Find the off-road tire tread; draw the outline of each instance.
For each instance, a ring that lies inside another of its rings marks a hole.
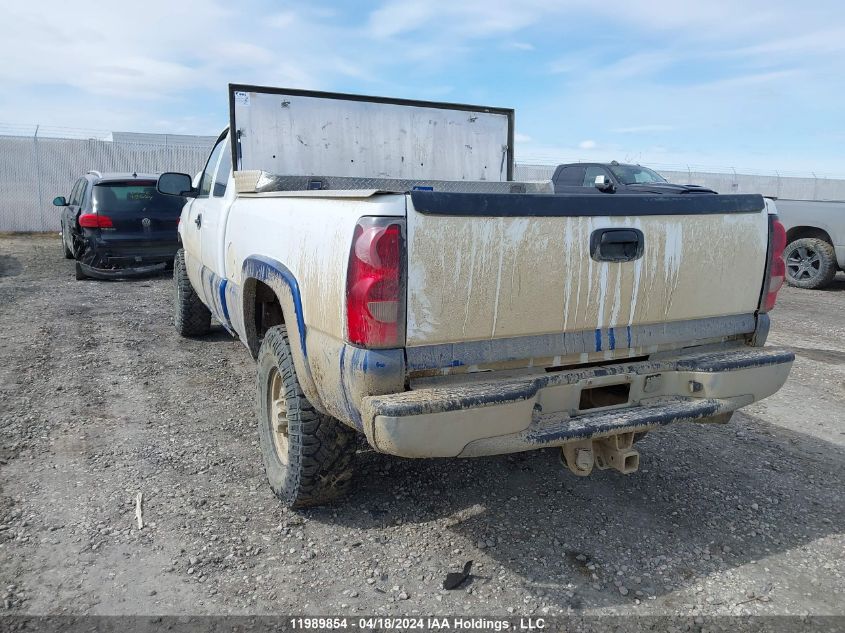
[[[204,305],[194,289],[187,274],[184,257],[184,249],[178,249],[174,261],[173,273],[174,295],[174,323],[179,334],[184,337],[192,337],[204,335],[209,332],[211,324],[211,314],[209,309]]]
[[[304,395],[297,377],[290,351],[290,344],[285,324],[270,328],[266,333],[259,352],[258,365],[259,434],[268,480],[273,491],[289,508],[300,508],[324,504],[346,494],[352,482],[354,459],[357,445],[356,432],[339,421],[316,410]],[[269,372],[272,365],[276,366],[283,380],[287,402],[288,438],[290,445],[287,466],[282,465],[277,459],[272,438],[266,425]],[[283,477],[274,476],[275,467],[268,467],[268,460],[285,469]]]
[[[824,240],[816,238],[802,238],[789,243],[786,248],[784,254],[785,261],[787,252],[794,247],[806,246],[812,249],[818,253],[820,257],[820,269],[818,277],[808,280],[793,280],[787,272],[786,281],[789,285],[805,289],[821,289],[831,284],[835,277],[838,267],[834,247]],[[788,261],[787,266],[788,272]]]

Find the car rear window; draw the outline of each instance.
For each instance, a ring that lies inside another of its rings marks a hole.
[[[179,215],[185,201],[184,197],[163,195],[156,191],[156,181],[114,181],[96,184],[93,189],[93,197],[94,212],[139,212],[146,209],[154,208],[160,211],[171,212],[175,215]]]

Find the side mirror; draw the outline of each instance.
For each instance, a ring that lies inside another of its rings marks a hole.
[[[191,178],[188,174],[172,172],[167,172],[160,175],[157,182],[157,191],[162,194],[169,195],[187,197],[196,197],[197,192],[192,186]]]
[[[595,187],[601,191],[604,191],[608,192],[613,191],[614,187],[612,181],[605,175],[596,176],[594,183]]]
[[[53,199],[52,203],[54,206],[61,207],[68,206],[68,204],[64,196],[58,196]]]

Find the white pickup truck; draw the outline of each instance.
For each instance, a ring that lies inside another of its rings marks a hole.
[[[764,347],[771,309],[783,280],[784,232],[771,205],[758,195],[684,196],[597,196],[553,193],[552,182],[513,182],[513,110],[230,84],[230,124],[213,149],[196,189],[187,174],[167,173],[158,179],[159,192],[189,197],[178,228],[183,247],[175,259],[175,325],[182,336],[199,336],[209,331],[212,316],[243,342],[258,361],[258,431],[269,484],[284,503],[296,507],[326,502],[349,489],[359,432],[375,450],[403,457],[469,457],[559,447],[571,472],[587,476],[594,467],[628,473],[638,469],[639,455],[632,443],[645,433],[674,422],[726,422],[734,410],[774,393],[784,384],[794,357],[789,350]]]
[[[786,282],[794,286],[807,289],[820,289],[830,286],[839,270],[845,270],[845,201],[778,200],[777,204],[781,219],[787,232],[787,245],[784,252],[784,259],[786,263]]]

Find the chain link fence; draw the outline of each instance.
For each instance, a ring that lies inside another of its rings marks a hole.
[[[25,136],[0,136],[0,232],[39,232],[59,230],[59,210],[51,204],[55,196],[69,194],[73,184],[80,176],[93,169],[103,172],[146,172],[178,171],[193,175],[203,168],[212,144],[149,144],[136,142]],[[845,180],[769,175],[659,170],[670,182],[703,185],[722,193],[759,193],[777,198],[799,200],[845,200]],[[555,165],[518,163],[515,170],[515,180],[548,180],[554,172]]]
[[[90,170],[105,172],[154,173],[165,171],[178,171],[193,174],[203,169],[211,145],[169,145],[44,137],[0,136],[0,232],[38,232],[59,230],[60,210],[52,205],[52,198],[61,195],[68,196],[75,181]]]

